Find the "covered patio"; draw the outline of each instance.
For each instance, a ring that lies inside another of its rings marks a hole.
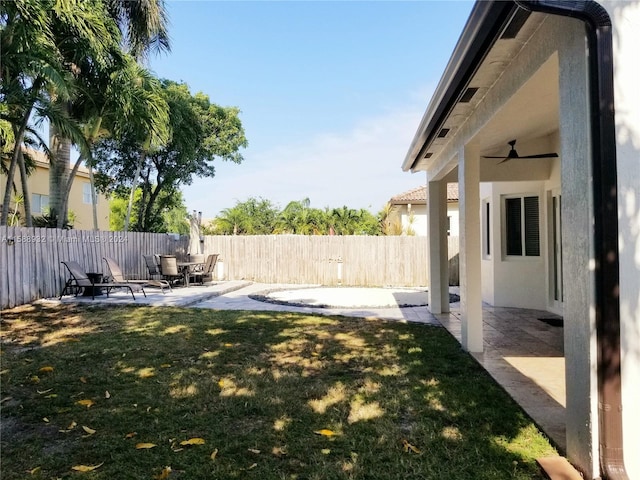
[[[484,335],[484,348],[482,353],[470,353],[528,414],[562,452],[566,452],[566,422],[565,418],[566,402],[565,375],[565,361],[563,349],[563,332],[562,319],[546,311],[519,308],[493,307],[485,304],[482,311]],[[457,305],[452,305],[451,312],[433,315],[458,341],[462,343],[462,315]]]

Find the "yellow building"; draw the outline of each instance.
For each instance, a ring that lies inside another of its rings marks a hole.
[[[81,165],[76,174],[69,195],[68,208],[73,228],[83,230],[93,230],[93,221],[91,187],[88,169]],[[49,161],[44,153],[36,151],[30,152],[36,165],[28,180],[28,185],[31,203],[32,216],[38,216],[47,212],[49,203]],[[97,199],[98,230],[109,230],[109,207],[108,198],[98,192]],[[3,198],[7,179],[6,174],[0,174],[0,199]],[[21,192],[21,185],[19,173],[17,167],[14,180],[19,195]],[[19,205],[20,217],[24,216],[24,208]],[[12,201],[10,207],[11,213],[15,207],[12,194]],[[20,222],[22,226],[25,222]]]

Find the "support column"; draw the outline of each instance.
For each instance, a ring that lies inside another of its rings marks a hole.
[[[468,145],[460,150],[458,157],[458,170],[460,217],[460,285],[462,332],[462,347],[469,352],[479,353],[483,352],[483,334],[482,311],[481,282],[481,237],[480,220],[479,167],[480,163],[479,150],[476,146]]]
[[[427,181],[427,209],[429,249],[429,306],[431,313],[435,314],[449,312],[448,246],[447,231],[447,184],[442,181]]]

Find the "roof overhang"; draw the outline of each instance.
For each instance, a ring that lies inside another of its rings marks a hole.
[[[489,88],[493,85],[503,72],[505,66],[523,46],[540,23],[543,14],[533,14],[521,8],[513,1],[478,1],[473,9],[418,128],[402,166],[403,171],[427,170],[431,158],[435,158],[440,150],[455,133],[456,128],[462,124],[471,114]]]

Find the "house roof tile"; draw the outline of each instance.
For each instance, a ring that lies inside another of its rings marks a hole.
[[[402,193],[391,198],[389,202],[392,205],[415,204],[422,204],[426,205],[426,186],[420,186]],[[454,202],[458,201],[458,183],[447,183],[447,202]]]

